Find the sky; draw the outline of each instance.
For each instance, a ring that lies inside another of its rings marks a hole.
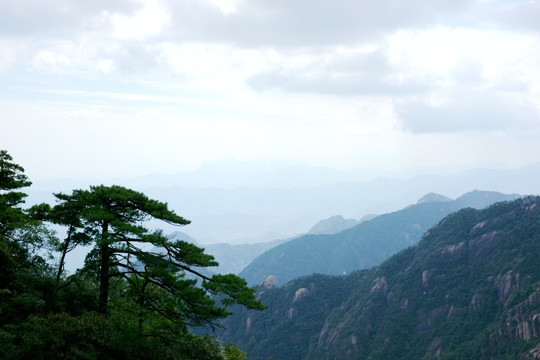
[[[376,167],[383,169],[402,169],[431,166],[473,166],[512,167],[540,162],[540,1],[474,0],[377,1],[355,0],[103,0],[86,1],[58,0],[0,0],[0,148],[7,150],[34,181],[59,178],[124,177],[195,170],[203,163],[220,159],[290,161],[335,168]]]

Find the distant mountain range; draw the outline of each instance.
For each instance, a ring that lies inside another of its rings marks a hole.
[[[123,185],[143,192],[150,197],[166,202],[179,214],[193,222],[182,230],[203,244],[216,243],[234,243],[238,244],[270,241],[288,238],[307,232],[316,222],[340,214],[346,219],[359,219],[368,214],[380,214],[396,211],[414,202],[429,191],[454,198],[472,189],[480,189],[507,193],[540,194],[540,163],[516,169],[502,170],[479,169],[466,171],[431,169],[417,169],[399,172],[392,172],[369,169],[340,170],[308,166],[299,163],[223,161],[204,165],[196,171],[173,174],[159,174],[129,179],[111,179],[61,180],[42,182],[32,179],[35,183],[29,191],[29,204],[45,201],[53,202],[52,192],[68,191],[102,183]],[[179,229],[172,227],[163,229],[169,233]]]
[[[407,247],[415,244],[426,231],[451,212],[467,207],[482,208],[495,202],[516,199],[518,195],[507,195],[495,192],[474,191],[465,194],[455,200],[451,200],[441,195],[429,194],[421,198],[418,203],[392,213],[381,215],[335,234],[319,235],[308,234],[277,246],[260,255],[238,274],[252,284],[260,284],[270,275],[275,276],[278,285],[282,285],[295,278],[315,273],[339,275],[378,265],[390,256]],[[344,221],[338,221],[343,226]]]
[[[367,221],[377,216],[375,215],[365,215],[362,219],[358,220],[354,219],[345,219],[342,215],[337,215],[320,221],[311,228],[306,234],[334,234],[355,226],[364,221]]]
[[[312,275],[298,278],[281,287],[276,287],[271,279],[258,288],[258,296],[269,308],[264,311],[249,311],[239,307],[232,308],[234,314],[222,322],[224,329],[215,333],[222,342],[232,341],[247,353],[250,360],[278,359],[282,360],[403,359],[538,359],[540,355],[540,249],[540,197],[528,197],[523,199],[498,203],[483,210],[463,209],[446,217],[427,232],[417,244],[398,253],[374,268],[357,271],[347,276]],[[414,217],[405,210],[426,214],[431,211],[440,214],[448,210],[442,204],[456,203],[452,202],[426,202],[415,205],[395,214],[382,215],[357,227],[365,226],[379,219],[402,219],[398,226],[406,224]],[[461,202],[492,198],[495,194],[473,193],[461,198]],[[357,254],[366,249],[359,242]],[[379,224],[375,229],[381,229],[385,221]]]

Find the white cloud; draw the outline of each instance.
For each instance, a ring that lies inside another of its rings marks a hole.
[[[110,20],[113,26],[112,37],[123,40],[130,39],[143,40],[158,34],[167,26],[170,21],[170,16],[167,11],[158,0],[141,0],[143,5],[141,9],[130,15],[115,13],[110,16]]]
[[[92,28],[96,30],[103,30],[104,23],[100,21],[104,13],[111,13],[129,14],[137,10],[140,6],[136,0],[106,0],[84,1],[58,0],[22,0],[18,1],[0,1],[0,34],[10,34],[46,36],[61,36],[65,34],[77,35],[80,31]]]
[[[443,96],[439,101],[408,101],[397,108],[398,113],[403,120],[404,129],[417,133],[450,132],[459,132],[469,130],[477,130],[490,131],[499,130],[524,132],[540,128],[540,113],[538,107],[522,96],[510,93],[490,93],[467,92]]]
[[[2,79],[0,98],[4,115],[2,142],[12,147],[19,146],[18,131],[33,129],[27,136],[58,158],[67,150],[62,146],[48,150],[46,142],[66,137],[83,140],[70,143],[88,163],[88,173],[100,162],[90,157],[114,159],[104,173],[122,170],[117,165],[127,153],[118,147],[132,148],[145,141],[149,150],[134,150],[140,161],[127,160],[122,171],[157,171],[169,161],[190,154],[184,165],[222,157],[251,158],[291,158],[321,165],[378,165],[393,166],[468,161],[475,142],[497,154],[496,141],[515,146],[514,155],[522,151],[532,160],[533,140],[517,141],[527,134],[538,134],[538,111],[540,104],[540,43],[533,20],[538,2],[450,1],[379,1],[193,0],[120,0],[110,1],[26,0],[0,3],[0,75]],[[461,138],[468,145],[461,151],[448,152]],[[480,162],[489,157],[489,153],[475,155]],[[172,154],[159,160],[161,154]],[[101,144],[97,153],[94,144]]]
[[[24,51],[26,46],[21,43],[19,39],[13,38],[6,38],[2,39],[0,36],[0,49],[3,49],[0,52],[0,74],[10,69],[17,61],[21,55]]]

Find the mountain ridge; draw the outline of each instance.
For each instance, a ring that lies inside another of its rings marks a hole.
[[[536,263],[540,253],[540,196],[531,196],[512,201],[499,202],[482,210],[466,208],[445,217],[427,232],[416,245],[403,250],[372,269],[359,270],[347,276],[313,275],[296,278],[282,287],[262,286],[258,288],[258,297],[270,307],[261,313],[240,310],[221,324],[226,328],[218,334],[220,341],[235,341],[254,360],[273,358],[284,360],[407,359],[537,359],[540,347],[540,269]]]
[[[315,273],[338,275],[349,273],[353,271],[378,265],[384,260],[393,254],[409,246],[414,245],[427,230],[445,216],[452,212],[468,206],[480,208],[498,201],[517,199],[517,194],[504,195],[500,193],[474,190],[459,197],[453,201],[427,202],[411,205],[401,210],[378,216],[373,219],[359,224],[336,234],[324,235],[307,234],[286,243],[277,246],[260,255],[238,274],[252,284],[258,284],[271,275],[275,276],[279,285],[283,284],[294,278]]]

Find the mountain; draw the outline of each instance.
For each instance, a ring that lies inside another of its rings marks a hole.
[[[239,275],[247,280],[249,284],[259,284],[271,275],[275,276],[278,284],[283,284],[294,278],[315,273],[338,275],[349,273],[356,270],[376,266],[393,254],[409,246],[416,244],[425,231],[434,225],[445,216],[464,207],[482,208],[496,201],[513,200],[519,195],[506,195],[494,192],[474,191],[464,195],[453,201],[424,201],[395,212],[378,216],[337,234],[323,235],[317,235],[309,234],[272,248],[258,257],[243,270]]]
[[[417,244],[402,251],[372,269],[357,271],[347,276],[312,275],[296,279],[281,287],[274,287],[271,280],[258,288],[258,296],[269,308],[261,312],[232,308],[234,314],[222,322],[224,329],[216,334],[222,342],[233,341],[248,354],[249,360],[265,360],[271,358],[283,360],[400,359],[538,359],[540,355],[540,249],[540,197],[532,197],[498,203],[483,210],[463,209],[446,217],[427,232]]]
[[[310,234],[335,234],[352,227],[358,224],[360,222],[355,219],[345,219],[342,215],[337,215],[324,220],[322,220],[315,224],[307,233]]]
[[[152,198],[165,202],[177,213],[193,222],[183,230],[204,244],[213,243],[234,243],[239,244],[268,241],[295,236],[308,231],[317,221],[339,214],[346,218],[358,219],[367,214],[373,213],[380,214],[396,211],[416,201],[427,192],[434,192],[454,198],[472,189],[482,189],[507,193],[540,194],[540,163],[514,169],[500,170],[479,169],[464,171],[456,169],[415,169],[397,172],[388,172],[375,169],[339,170],[308,166],[295,163],[221,161],[204,165],[196,171],[173,174],[157,174],[142,178],[120,179],[98,179],[42,181],[31,179],[34,183],[28,193],[27,206],[44,201],[54,205],[53,192],[69,192],[73,189],[86,188],[90,185],[120,185],[140,191]],[[173,227],[162,229],[168,233],[179,229]],[[176,167],[171,163],[171,171]]]
[[[306,234],[335,234],[355,226],[365,221],[370,220],[374,218],[379,215],[371,214],[367,214],[359,220],[353,219],[346,219],[340,215],[333,216],[327,219],[322,220],[316,223]]]
[[[417,204],[425,203],[430,202],[447,202],[452,201],[452,199],[447,197],[440,194],[434,193],[433,192],[425,195],[420,199],[418,200]]]

